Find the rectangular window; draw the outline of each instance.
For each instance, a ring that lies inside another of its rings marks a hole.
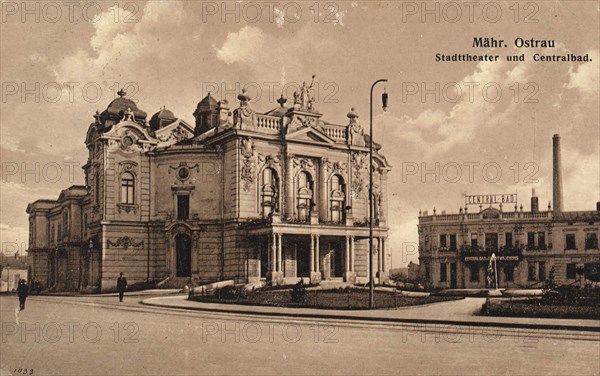
[[[586,233],[585,249],[598,249],[598,242],[597,233],[593,232]]]
[[[469,269],[470,269],[470,281],[473,282],[479,282],[480,280],[480,269],[478,265],[471,265]]]
[[[440,248],[445,249],[447,246],[446,238],[446,234],[441,234],[440,237]]]
[[[187,220],[189,217],[189,195],[177,195],[177,216],[178,220]]]
[[[62,238],[62,231],[61,224],[58,224],[57,231],[57,241],[61,242],[60,241]]]
[[[457,248],[456,234],[450,234],[450,250],[455,251]]]
[[[29,243],[30,247],[32,247],[34,246],[33,235],[34,227],[33,229],[33,224],[32,220],[29,224]]]
[[[586,279],[592,281],[598,281],[600,278],[600,263],[585,263],[584,266],[584,274]]]
[[[511,265],[506,265],[504,268],[504,279],[506,282],[510,282],[514,281],[514,267]]]
[[[431,276],[430,271],[430,266],[429,264],[425,264],[425,278],[426,280],[430,280]]]
[[[527,235],[527,248],[530,249],[534,249],[535,247],[535,233],[533,232],[528,232]]]
[[[565,235],[565,250],[575,250],[576,248],[576,236],[574,233],[570,233]]]
[[[496,233],[486,233],[485,236],[485,243],[486,249],[487,251],[496,252],[498,247],[498,234]]]
[[[545,232],[538,232],[538,249],[540,249],[545,250],[546,248],[545,236]]]
[[[535,281],[536,279],[536,266],[535,262],[529,262],[528,265],[528,280],[531,281]]]
[[[95,186],[94,193],[95,204],[98,205],[99,205],[100,201],[100,176],[98,172],[95,173],[94,182]]]
[[[447,264],[445,263],[440,263],[440,282],[446,282],[447,280]]]
[[[545,262],[539,262],[538,265],[538,280],[543,281],[547,280],[546,279],[546,267]]]
[[[513,236],[512,232],[506,232],[505,235],[505,246],[509,248],[512,248],[513,244]]]
[[[478,245],[478,240],[477,233],[471,233],[471,247],[473,250],[477,249]]]
[[[577,278],[577,274],[576,269],[577,271],[576,264],[574,263],[570,263],[566,265],[566,278],[569,279],[575,279]]]

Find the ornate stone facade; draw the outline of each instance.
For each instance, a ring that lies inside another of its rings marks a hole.
[[[102,113],[97,112],[88,130],[85,142],[90,154],[84,168],[86,184],[65,189],[57,200],[39,200],[28,205],[33,240],[29,250],[33,257],[33,276],[49,289],[106,291],[115,289],[118,273],[125,272],[131,284],[153,284],[169,278],[191,279],[195,282],[234,279],[239,282],[255,281],[264,278],[276,284],[297,282],[300,277],[315,283],[323,279],[342,278],[354,281],[368,278],[368,147],[357,114],[352,110],[346,126],[325,122],[315,108],[310,85],[304,85],[302,92],[296,93],[293,107],[285,107],[285,98],[278,99],[279,107],[265,113],[257,113],[250,105],[250,99],[244,91],[239,96],[239,107],[230,112],[226,101],[218,101],[209,95],[199,103],[194,113],[196,123],[193,127],[163,107],[147,124],[146,114],[122,92]],[[385,252],[387,199],[387,175],[390,167],[375,144],[374,156],[375,248],[378,253],[376,271],[378,278],[386,279],[389,255]]]

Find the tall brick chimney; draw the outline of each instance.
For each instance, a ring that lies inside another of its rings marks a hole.
[[[553,137],[553,204],[554,212],[562,212],[563,210],[562,181],[561,158],[560,137],[557,133]]]
[[[538,212],[539,210],[539,201],[537,196],[536,195],[535,188],[532,188],[531,207],[531,212]]]

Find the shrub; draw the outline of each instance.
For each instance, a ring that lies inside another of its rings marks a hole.
[[[305,302],[307,293],[306,288],[306,287],[301,279],[299,282],[292,287],[291,294],[291,298],[294,303],[301,303]]]
[[[239,296],[239,292],[237,288],[232,285],[228,285],[230,286],[225,286],[221,288],[216,289],[215,292],[215,296],[219,298],[220,299],[231,300],[235,299]]]

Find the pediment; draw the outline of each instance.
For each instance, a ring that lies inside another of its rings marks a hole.
[[[181,119],[177,119],[172,123],[167,126],[156,131],[155,134],[156,138],[162,143],[173,144],[184,140],[189,139],[194,137],[194,128]]]
[[[312,143],[331,144],[335,144],[335,141],[326,135],[318,129],[310,126],[303,128],[286,135],[286,140],[288,141],[305,142]]]

